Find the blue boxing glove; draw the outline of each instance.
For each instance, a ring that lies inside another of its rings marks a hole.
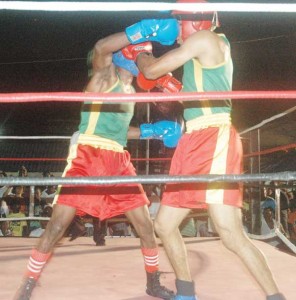
[[[122,68],[128,71],[134,76],[138,76],[139,72],[138,68],[135,62],[134,61],[127,58],[126,57],[122,52],[121,50],[112,54],[112,62],[113,62],[115,66]]]
[[[158,139],[162,140],[165,146],[171,148],[173,148],[177,146],[178,142],[182,135],[182,130],[180,124],[176,122],[164,120],[160,121],[153,124],[141,124],[140,127],[140,131],[141,133],[140,138],[143,139]]]
[[[167,46],[174,44],[174,43],[177,38],[179,34],[179,25],[177,19],[145,19],[126,28],[125,32],[127,37],[131,44],[135,44],[144,42],[149,41],[154,41]]]
[[[112,60],[115,66],[125,69],[130,72],[133,76],[137,77],[139,73],[138,67],[137,66],[135,62],[137,57],[140,53],[152,53],[152,45],[149,41],[144,43],[140,43],[135,45],[129,45],[123,48],[119,51],[115,53],[113,53]]]

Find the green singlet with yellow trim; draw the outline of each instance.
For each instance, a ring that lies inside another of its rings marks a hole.
[[[196,92],[219,91],[232,91],[232,86],[233,64],[230,55],[223,63],[213,67],[205,67],[201,66],[197,59],[192,59],[184,64],[183,83],[183,92]],[[231,114],[231,103],[230,99],[225,99],[225,101],[214,100],[198,101],[188,101],[184,102],[184,117],[186,121],[189,121],[204,116],[219,114]],[[227,39],[223,34],[218,34],[226,43],[230,47],[229,41]]]
[[[135,103],[131,102],[129,103],[125,102],[121,103],[93,102],[84,102],[81,112],[81,119],[79,127],[79,132],[89,136],[93,135],[114,141],[125,147],[127,143],[127,134],[129,127],[129,125],[134,113],[134,107]],[[133,86],[125,86],[119,78],[114,85],[104,93],[135,93]]]

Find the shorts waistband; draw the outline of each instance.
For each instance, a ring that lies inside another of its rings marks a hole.
[[[78,136],[76,143],[78,144],[87,145],[97,148],[114,151],[117,152],[124,152],[124,147],[117,142],[113,140],[105,138],[99,136],[83,134],[80,133]]]
[[[204,128],[213,127],[218,127],[224,125],[231,125],[231,117],[229,113],[218,113],[220,114],[216,114],[206,115],[190,120],[186,122],[186,133],[190,133],[195,130],[206,129]]]

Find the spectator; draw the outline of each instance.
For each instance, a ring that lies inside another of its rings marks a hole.
[[[13,187],[8,186],[1,186],[0,189],[0,199],[6,197],[10,192],[11,194],[12,188]],[[3,171],[0,170],[0,178],[7,177],[7,174]]]
[[[51,171],[44,171],[42,174],[43,177],[52,177],[53,175],[49,172]]]
[[[263,191],[264,195],[264,200],[261,204],[261,233],[262,235],[266,235],[275,233],[275,229],[277,225],[275,218],[276,202],[274,198],[274,191],[272,188],[268,187],[264,187]],[[269,238],[264,240],[264,241],[273,246],[280,248],[285,248],[283,243],[281,241],[276,235],[275,237]],[[281,224],[280,225],[280,230],[285,236],[286,234]]]
[[[5,218],[7,217],[9,213],[9,209],[7,205],[6,201],[1,198],[0,213],[0,218]]]
[[[292,189],[288,189],[287,192],[287,194],[289,202],[289,207],[290,211],[291,211],[295,209],[296,209],[296,202],[295,193]]]
[[[57,191],[57,187],[53,185],[52,186],[48,186],[45,190],[42,191],[41,196],[41,200],[46,202],[48,204],[52,204]]]
[[[8,186],[1,186],[0,189],[0,197],[1,201],[0,210],[0,217],[3,218],[7,217],[9,213],[9,209],[5,200],[4,199],[10,192],[11,194],[12,187]],[[7,175],[5,172],[1,171],[0,172],[0,178],[7,177]],[[1,223],[2,225],[2,222]]]
[[[213,228],[212,222],[209,216],[205,215],[203,216],[198,216],[196,222],[196,227],[197,231],[196,236],[205,237],[209,237],[218,236],[216,232]],[[205,213],[207,211],[203,210],[199,210],[199,212],[201,212]]]
[[[149,207],[148,207],[150,215],[152,219],[155,219],[156,216],[159,208],[160,206],[160,189],[155,185],[146,185],[144,188],[145,191],[150,203]]]
[[[121,237],[122,236],[126,237],[126,236],[130,235],[130,230],[129,225],[127,222],[123,222],[121,221],[116,223],[115,223],[109,226],[109,231],[111,236],[117,236]],[[120,216],[117,216],[113,219],[119,218],[123,218],[126,216],[122,215],[118,215]]]
[[[284,232],[285,232],[287,237],[289,236],[288,223],[288,219],[289,201],[288,196],[286,190],[287,189],[280,189],[280,217],[281,223],[283,227]]]
[[[47,170],[47,171],[42,172],[42,176],[45,178],[49,177],[53,177],[55,175],[52,175],[50,171]],[[43,187],[42,191],[48,188],[48,186],[44,186],[46,187]]]
[[[34,196],[34,216],[36,217],[41,216],[41,214],[43,210],[46,203],[44,200],[42,203],[41,196],[41,188],[39,187],[35,187]],[[40,221],[36,220],[32,220],[34,221],[28,221],[29,225],[29,232],[42,227],[41,226]]]
[[[187,218],[183,220],[179,227],[182,237],[196,237],[197,235],[196,225],[193,217],[188,218],[187,220]]]
[[[277,224],[275,220],[275,210],[271,207],[267,207],[263,209],[262,216],[263,214],[261,230],[262,235],[266,235],[274,233],[277,226]],[[289,248],[275,235],[276,236],[266,239],[263,241],[273,246],[285,251],[289,251]],[[279,229],[282,234],[286,235],[285,231],[284,231],[282,226],[281,223]]]
[[[43,210],[46,204],[46,202],[41,199],[42,190],[41,187],[35,187],[34,194],[34,216],[39,216]]]
[[[296,209],[295,206],[289,214],[288,221],[288,227],[290,236],[290,240],[295,246],[296,244]]]
[[[19,170],[18,171],[18,177],[28,177],[28,171],[25,166],[21,166]]]
[[[24,197],[24,187],[22,186],[14,186],[11,193],[7,195],[4,199],[6,202],[10,212],[12,209],[12,205],[16,202],[20,204],[20,212],[24,214],[24,215],[28,215],[29,207],[29,199],[28,197]]]
[[[12,191],[5,199],[9,207],[12,206],[14,201],[17,200],[19,201],[20,205],[20,212],[26,215],[28,215],[29,203],[29,197],[26,197],[25,193],[24,192],[24,187],[22,186],[17,186],[13,187]]]
[[[96,244],[96,246],[105,246],[105,237],[107,233],[106,222],[108,221],[104,220],[102,221],[98,218],[93,217],[92,219],[93,221],[93,239]]]
[[[91,218],[92,219],[92,223],[91,225],[88,221],[88,226],[93,228],[92,229],[93,239],[96,244],[96,246],[105,246],[105,237],[107,233],[106,230],[106,220],[102,221],[98,218],[87,216],[87,218]],[[75,216],[67,231],[66,236],[70,236],[70,241],[72,241],[78,238],[78,237],[85,236],[89,234],[89,232],[86,227],[87,226],[83,218],[79,216]]]
[[[18,220],[16,221],[9,221],[9,230],[10,232],[6,235],[17,237],[27,236],[27,223],[26,221]],[[25,216],[25,214],[20,211],[21,205],[20,200],[18,199],[14,199],[11,206],[11,213],[9,213],[8,218],[24,218]]]
[[[21,166],[19,170],[18,171],[18,177],[28,177],[28,171],[26,167],[25,166]],[[23,197],[27,199],[29,199],[30,195],[30,187],[28,186],[24,186],[23,189]]]
[[[73,220],[65,234],[65,236],[70,236],[70,241],[72,241],[78,238],[78,237],[85,236],[87,232],[82,217],[78,216],[75,216]]]
[[[8,186],[1,186],[0,189],[0,218],[7,218],[9,214],[9,205],[8,207],[7,202],[5,199],[11,192],[12,191],[12,187]],[[4,221],[1,221],[0,224],[0,236],[5,236],[8,232],[8,222]],[[1,169],[0,174],[0,178],[7,177],[7,174],[3,171]]]
[[[48,222],[47,220],[40,220],[40,227],[35,229],[30,232],[29,237],[40,237],[43,233],[45,230],[46,226]],[[42,217],[46,217],[50,218],[52,214],[52,206],[48,205],[47,204],[44,208],[44,210],[42,211],[40,216]]]
[[[276,204],[274,197],[274,190],[272,188],[268,187],[264,187],[263,190],[264,195],[264,199],[262,203],[261,204],[261,209],[262,209],[266,208],[271,207],[275,212]]]

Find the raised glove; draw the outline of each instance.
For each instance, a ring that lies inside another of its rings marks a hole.
[[[143,73],[139,73],[137,77],[137,83],[140,88],[144,90],[150,90],[154,88],[155,87],[159,88],[160,90],[164,92],[171,93],[179,92],[182,88],[182,83],[175,78],[173,77],[171,73],[169,73],[155,80],[150,80],[144,77]]]
[[[146,42],[137,44],[133,45],[130,45],[121,49],[122,53],[127,59],[131,60],[136,61],[137,56],[141,53],[152,53],[152,43],[150,42]]]
[[[141,124],[140,127],[140,131],[141,133],[140,138],[145,139],[158,139],[162,140],[165,146],[171,148],[172,148],[176,147],[179,140],[182,134],[182,130],[180,124],[176,122],[164,120],[160,121],[153,124]]]
[[[153,41],[158,42],[163,45],[170,45],[174,44],[174,43],[177,38],[179,34],[179,25],[177,19],[146,19],[132,25],[126,28],[125,32],[129,41],[133,44],[149,41]]]

